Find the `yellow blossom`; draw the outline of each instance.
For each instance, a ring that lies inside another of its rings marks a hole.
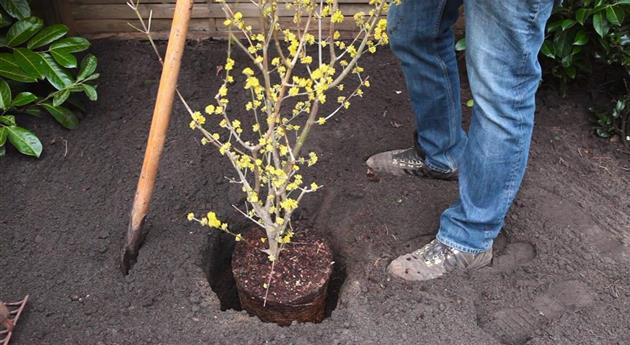
[[[318,157],[316,153],[314,152],[310,152],[309,155],[308,166],[311,166],[317,163],[318,159]]]
[[[194,121],[200,125],[201,125],[205,124],[206,120],[206,119],[201,113],[197,111],[198,112],[194,112],[191,116]]]
[[[192,221],[195,217],[194,213],[191,212],[187,214],[187,219],[188,221]]]
[[[247,76],[251,76],[254,75],[254,71],[251,68],[247,67],[244,69],[243,69],[242,73]]]
[[[297,208],[298,206],[298,204],[296,200],[291,198],[288,198],[280,203],[280,205],[285,211],[290,212]]]
[[[225,97],[227,95],[227,91],[228,91],[226,86],[224,85],[222,85],[219,90],[218,94],[223,97]]]
[[[233,59],[229,58],[228,57],[225,65],[224,68],[227,71],[229,71],[233,69],[235,61]]]
[[[344,16],[341,10],[337,10],[332,14],[331,19],[331,21],[334,23],[342,23],[344,19]]]
[[[216,213],[211,211],[207,213],[207,216],[208,226],[216,228],[220,228],[222,223],[221,222],[217,217]]]
[[[231,147],[231,143],[227,142],[228,143],[224,143],[220,148],[219,151],[221,155],[225,155],[225,154]]]

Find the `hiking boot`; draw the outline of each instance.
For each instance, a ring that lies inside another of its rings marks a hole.
[[[492,249],[479,253],[469,253],[460,251],[447,246],[435,239],[414,252],[403,255],[392,261],[388,267],[388,273],[393,276],[399,278],[409,281],[422,281],[434,279],[453,271],[462,271],[478,269],[488,265],[491,261],[492,257]]]
[[[371,171],[378,174],[384,173],[397,176],[410,175],[425,177],[448,180],[452,180],[457,178],[457,171],[443,172],[429,168],[426,164],[424,155],[416,146],[411,148],[388,151],[376,154],[368,158],[366,163]]]

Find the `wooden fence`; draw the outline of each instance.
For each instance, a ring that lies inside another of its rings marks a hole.
[[[139,37],[128,24],[138,25],[137,19],[124,0],[52,0],[53,11],[57,17],[57,21],[66,24],[73,32],[92,37],[114,36],[129,37]],[[189,38],[220,38],[225,37],[224,16],[221,5],[213,0],[195,0],[189,30]],[[167,37],[176,0],[146,0],[141,2],[141,13],[145,19],[149,16],[149,11],[152,11],[152,31],[158,39]],[[256,18],[257,10],[251,2],[245,0],[229,1],[234,10],[242,12],[246,22],[250,22],[255,27],[257,22]],[[366,12],[370,9],[365,0],[339,0],[341,10],[350,15],[360,11]],[[291,11],[284,8],[280,10],[280,23],[291,23]],[[348,31],[354,28],[349,20],[338,26],[341,32]]]
[[[49,3],[48,19],[66,24],[73,32],[93,38],[115,36],[125,38],[143,37],[130,27],[129,23],[137,25],[137,17],[126,4],[126,0],[39,0]],[[216,38],[225,38],[224,15],[220,5],[213,0],[195,0],[189,30],[189,38],[193,39]],[[152,30],[154,37],[160,39],[167,38],[171,20],[176,0],[142,0],[140,9],[143,17],[148,18],[149,11],[153,11]],[[242,12],[246,21],[251,20],[253,27],[258,22],[254,19],[258,11],[249,0],[228,0],[235,10]],[[338,0],[340,7],[345,14],[350,15],[360,11],[366,12],[371,8],[367,4],[368,0]],[[352,20],[347,20],[338,26],[339,30],[345,36],[355,28]],[[284,8],[280,10],[281,22],[290,23],[291,19],[291,11]],[[463,25],[460,21],[457,26],[461,32]]]

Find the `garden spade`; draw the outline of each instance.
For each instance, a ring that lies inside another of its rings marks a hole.
[[[153,192],[161,154],[163,149],[173,104],[180,66],[193,4],[193,0],[177,0],[170,32],[155,104],[143,163],[131,212],[129,225],[121,259],[121,269],[124,274],[128,274],[129,270],[136,261],[139,249],[143,241],[145,234],[142,229],[144,221],[149,209],[150,201]]]

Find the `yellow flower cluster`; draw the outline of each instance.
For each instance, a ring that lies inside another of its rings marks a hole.
[[[230,234],[234,236],[236,241],[242,240],[241,234],[232,233],[229,229],[228,224],[223,222],[219,220],[215,212],[210,211],[205,216],[200,219],[197,219],[194,213],[191,212],[187,214],[187,221],[197,221],[200,225],[218,229]]]
[[[298,202],[294,199],[290,198],[286,198],[288,199],[284,200],[280,203],[280,207],[282,207],[285,211],[290,212],[294,210],[298,207]]]
[[[278,243],[282,244],[286,244],[290,243],[294,234],[291,230],[287,230],[284,235],[279,238]]]

